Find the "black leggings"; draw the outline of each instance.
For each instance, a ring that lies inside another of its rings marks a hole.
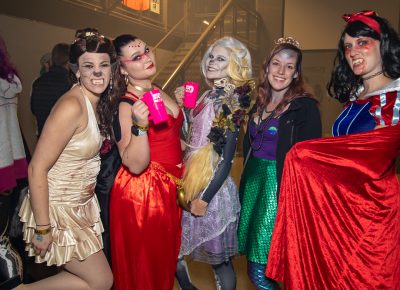
[[[221,263],[222,264],[212,265],[212,266],[216,282],[217,290],[232,290],[236,289],[236,277],[231,259],[227,262]],[[192,290],[196,289],[191,282],[190,279],[186,263],[183,258],[178,260],[177,267],[176,277],[182,290]]]

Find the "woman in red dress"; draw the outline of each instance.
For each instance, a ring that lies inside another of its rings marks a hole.
[[[118,115],[114,122],[114,132],[122,162],[116,177],[111,195],[110,214],[110,230],[112,265],[116,290],[144,290],[169,290],[173,288],[176,265],[180,245],[181,229],[181,211],[176,202],[176,182],[182,173],[182,155],[180,139],[180,130],[183,120],[183,115],[177,104],[167,95],[160,90],[168,115],[168,121],[157,125],[150,121],[148,107],[141,99],[145,92],[155,89],[150,80],[156,71],[154,54],[143,41],[131,35],[120,35],[113,41],[120,61],[120,71],[126,82],[120,85],[123,89]]]
[[[395,161],[400,151],[400,126],[399,121],[400,99],[400,40],[398,35],[385,19],[379,17],[372,11],[365,11],[343,17],[348,22],[340,39],[337,57],[329,86],[329,94],[347,105],[333,125],[333,138],[324,138],[297,143],[286,156],[280,191],[278,212],[273,233],[266,274],[270,278],[284,282],[284,289],[312,290],[317,289],[400,289],[400,186],[395,169]]]

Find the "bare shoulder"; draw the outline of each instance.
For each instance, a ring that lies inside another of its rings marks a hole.
[[[175,100],[174,100],[165,92],[160,89],[159,88],[162,97],[164,101],[175,102]]]
[[[67,92],[62,96],[60,98],[55,105],[52,110],[50,114],[49,118],[54,119],[60,119],[64,122],[68,122],[75,123],[80,122],[81,118],[85,115],[85,107],[86,105],[83,98],[75,88],[73,88]]]

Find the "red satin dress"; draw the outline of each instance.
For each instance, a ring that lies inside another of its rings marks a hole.
[[[283,281],[285,289],[313,290],[354,289],[400,289],[400,188],[395,169],[395,161],[400,152],[400,124],[366,132],[330,138],[324,138],[297,143],[289,152],[286,157],[280,192],[279,205],[266,272],[266,276],[279,281]]]
[[[177,204],[176,197],[176,184],[168,173],[180,178],[183,170],[175,165],[182,164],[182,154],[180,140],[180,130],[183,120],[183,115],[181,111],[176,119],[171,116],[167,122],[156,126],[151,123],[148,132],[150,148],[150,163],[147,169],[139,175],[131,174],[127,167],[121,166],[115,179],[111,195],[110,210],[110,228],[112,263],[115,290],[169,290],[173,288],[175,272],[181,237],[181,211]]]

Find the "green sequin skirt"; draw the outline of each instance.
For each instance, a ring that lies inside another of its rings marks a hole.
[[[251,157],[248,161],[243,173],[240,184],[239,195],[240,193],[241,210],[238,231],[239,252],[246,255],[248,261],[254,262],[262,264],[266,264],[275,220],[277,211],[277,193],[276,161]]]

